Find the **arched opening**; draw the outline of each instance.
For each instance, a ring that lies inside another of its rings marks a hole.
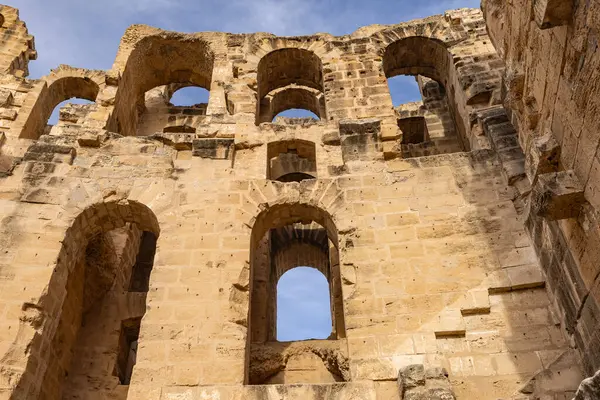
[[[60,110],[63,103],[67,102],[71,99],[77,98],[77,101],[70,101],[74,104],[87,104],[95,102],[100,90],[98,83],[88,77],[68,76],[54,80],[47,86],[43,88],[29,115],[22,128],[20,138],[37,139],[43,134],[47,132],[47,125],[53,115],[60,115]],[[65,122],[76,123],[84,118],[91,109],[89,105],[82,107],[73,107],[69,110],[65,110],[64,117]],[[61,118],[56,118],[57,123]]]
[[[196,133],[196,127],[202,124],[207,113],[210,92],[206,88],[186,83],[170,83],[172,84],[156,87],[146,92],[144,96],[144,107],[138,127],[138,135],[145,136],[159,132],[172,133]]]
[[[417,102],[422,100],[421,94],[416,77],[409,75],[397,75],[387,79],[387,81],[392,101],[393,106],[396,107],[406,103]]]
[[[267,179],[276,180],[282,182],[299,182],[306,179],[315,179],[317,175],[316,154],[316,148],[315,143],[303,140],[286,140],[269,143],[267,147]]]
[[[140,203],[125,204],[108,203],[89,208],[77,218],[67,232],[47,292],[36,306],[46,317],[39,331],[41,336],[32,342],[27,365],[19,386],[34,383],[35,387],[27,388],[32,398],[52,398],[86,398],[100,395],[105,397],[126,400],[128,387],[135,362],[140,323],[146,309],[147,284],[152,267],[158,231],[158,226],[153,213]]]
[[[196,86],[187,86],[176,90],[171,97],[170,102],[173,106],[180,107],[196,107],[203,104],[207,104],[209,99],[209,91],[204,88]]]
[[[314,112],[306,109],[293,108],[277,113],[274,118],[272,122],[277,123],[278,121],[285,122],[289,122],[290,119],[302,120],[302,122],[311,122],[311,120],[316,122],[320,119]]]
[[[292,341],[316,339],[326,339],[330,336],[332,324],[331,317],[331,308],[329,286],[327,279],[317,268],[299,266],[284,273],[277,284],[277,341]]]
[[[254,225],[251,238],[251,269],[249,331],[250,358],[248,362],[249,384],[290,383],[326,383],[340,381],[345,374],[340,371],[341,365],[327,363],[318,356],[327,352],[318,352],[319,346],[324,346],[335,354],[344,350],[337,340],[345,338],[345,329],[337,237],[337,231],[330,216],[319,208],[303,204],[276,205],[258,216]],[[329,314],[329,326],[316,337],[325,340],[312,342],[314,353],[308,354],[295,361],[294,357],[289,358],[284,354],[289,345],[295,343],[294,338],[311,339],[297,335],[296,331],[285,332],[281,340],[292,339],[285,344],[278,342],[280,336],[278,331],[279,305],[278,282],[288,271],[299,270],[299,266],[309,266],[325,278],[329,302],[319,302],[321,315]],[[304,366],[309,370],[303,376],[296,369],[296,361]]]
[[[93,107],[89,107],[89,105],[96,104],[92,101],[78,98],[71,98],[60,103],[54,108],[48,121],[48,125],[53,126],[61,122],[68,123],[81,124],[86,115],[91,111]]]
[[[115,109],[109,125],[116,128],[116,120],[120,122],[123,135],[145,135],[161,131],[169,117],[168,112],[155,113],[159,110],[148,110],[156,105],[148,102],[148,92],[154,90],[163,91],[159,99],[165,109],[175,91],[184,87],[197,87],[210,90],[214,61],[214,55],[209,43],[199,38],[192,38],[175,34],[168,37],[160,36],[148,36],[138,41],[128,55],[123,54],[119,57],[127,57],[115,103]],[[206,114],[206,106],[203,110],[195,109],[179,115],[179,120]],[[157,121],[149,126],[146,120],[146,115],[150,116],[154,115]],[[144,115],[144,125],[138,133],[138,126],[142,115]],[[179,121],[178,124],[186,124]]]
[[[264,56],[259,62],[257,79],[258,83],[258,94],[257,125],[263,122],[270,122],[281,112],[292,109],[303,109],[311,112],[319,119],[326,119],[323,84],[322,63],[318,56],[308,50],[292,48],[286,48],[273,51]]]
[[[437,40],[423,37],[409,37],[390,44],[386,49],[383,56],[383,67],[396,113],[398,126],[403,134],[401,145],[404,158],[464,151],[462,136],[455,121],[456,112],[453,98],[447,94],[446,87],[450,81],[451,55],[443,43]]]

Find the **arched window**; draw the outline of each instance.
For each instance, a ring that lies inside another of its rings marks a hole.
[[[317,269],[311,267],[299,266],[288,271],[281,276],[277,285],[277,341],[293,341],[315,339],[326,339],[331,335],[332,323],[331,317],[330,288],[326,277]]]
[[[421,101],[422,99],[421,93],[416,78],[410,75],[397,75],[387,79],[389,89],[394,107],[407,103]]]
[[[396,111],[398,125],[403,134],[401,143],[402,153],[404,158],[463,151],[463,143],[455,119],[454,100],[448,97],[445,86],[449,84],[449,69],[452,64],[451,55],[443,43],[436,40],[422,37],[410,37],[393,42],[386,48],[383,58],[383,69],[387,79],[393,104]]]
[[[87,105],[96,104],[92,101],[79,98],[71,98],[60,103],[54,108],[48,121],[48,125],[55,125],[61,121],[67,123],[81,123],[90,107],[82,107]]]
[[[187,86],[176,90],[171,97],[170,102],[173,106],[180,107],[197,107],[208,103],[209,97],[209,91],[203,87],[195,86]]]
[[[330,350],[340,345],[337,340],[345,338],[345,327],[336,229],[329,215],[322,210],[308,205],[294,204],[275,206],[259,215],[252,230],[251,249],[251,299],[249,319],[249,337],[251,354],[248,364],[249,384],[291,383],[328,383],[342,380],[341,365],[331,364],[317,356],[295,361],[280,353],[287,348],[277,341],[298,341],[310,339],[327,339],[323,346]],[[297,304],[302,301],[298,296],[303,297],[313,309],[310,316],[318,330],[300,332],[284,323],[295,313],[299,316],[298,312],[290,309],[290,302]],[[297,374],[295,362],[309,364],[307,374]],[[311,294],[302,293],[302,285],[312,281]],[[263,359],[265,357],[276,357],[271,361]],[[315,296],[317,287],[320,300]],[[316,322],[316,315],[320,316]]]
[[[312,52],[307,50],[294,48],[285,48],[270,52],[261,59],[258,66],[258,106],[256,123],[271,122],[280,112],[292,109],[301,109],[310,111],[319,119],[326,119],[323,83],[322,64],[320,59]]]
[[[19,136],[22,138],[33,139],[37,139],[46,132],[47,125],[49,121],[55,122],[59,120],[58,114],[64,102],[68,101],[75,104],[82,104],[86,99],[88,103],[95,102],[100,90],[99,84],[89,77],[73,76],[60,76],[69,71],[68,67],[61,67],[52,73],[59,77],[53,80],[52,74],[49,77],[50,82],[47,86],[43,87],[30,113],[25,116],[26,120],[24,122]],[[85,117],[87,107],[80,108],[79,112],[77,112],[77,107],[73,107],[74,114],[70,115],[65,114],[64,118],[66,122],[77,122],[80,117]],[[75,97],[78,101],[71,101]]]
[[[147,91],[144,96],[144,105],[137,133],[141,136],[147,136],[158,132],[177,133],[196,133],[196,127],[202,124],[207,113],[210,92],[204,87],[188,83],[172,83],[167,85],[160,86]]]
[[[70,277],[55,343],[57,354],[62,355],[56,361],[64,372],[62,391],[63,396],[83,395],[87,390],[80,385],[81,379],[93,379],[97,382],[104,382],[103,387],[109,388],[118,385],[129,385],[136,360],[137,346],[141,320],[145,312],[145,305],[137,308],[133,304],[138,292],[148,292],[148,280],[153,263],[156,246],[156,236],[149,231],[141,232],[136,225],[129,225],[97,236],[90,240],[85,251],[85,256],[74,269],[75,276]],[[131,308],[123,310],[118,304],[128,304]],[[49,368],[47,375],[57,372]],[[115,330],[119,332],[118,341],[114,334]],[[98,388],[88,388],[92,392]]]
[[[318,122],[319,118],[314,112],[306,109],[292,108],[284,111],[280,112],[273,118],[273,122],[277,123],[280,117],[285,121],[291,119],[298,119],[306,121],[314,120]]]
[[[148,289],[148,276],[152,268],[158,230],[158,223],[152,211],[139,203],[125,204],[104,203],[87,208],[73,223],[66,236],[47,291],[38,304],[46,317],[39,331],[39,336],[29,348],[30,358],[19,386],[36,382],[35,391],[28,392],[30,398],[87,398],[97,396],[112,398],[125,398],[136,358],[140,322],[146,310],[146,293]]]
[[[303,140],[286,140],[269,143],[267,147],[267,178],[273,180],[284,182],[298,182],[307,179],[315,179],[317,174],[316,157],[316,148],[315,143]]]
[[[120,121],[124,135],[130,136],[139,135],[147,135],[163,131],[164,126],[194,126],[198,117],[206,114],[207,106],[188,108],[186,115],[182,112],[177,115],[169,115],[168,108],[174,92],[185,87],[196,87],[210,90],[214,63],[214,54],[209,43],[201,38],[165,37],[157,35],[145,37],[137,42],[129,54],[122,54],[121,57],[126,57],[127,62],[123,70],[119,95],[115,100],[115,111],[112,115],[111,124],[116,124],[116,120]],[[154,97],[158,102],[149,102],[148,94],[157,90],[163,93]],[[175,122],[168,122],[170,117],[175,117]],[[173,127],[170,131],[177,131]]]

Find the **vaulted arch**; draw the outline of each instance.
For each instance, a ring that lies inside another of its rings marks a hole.
[[[100,71],[84,70],[62,65],[38,83],[39,89],[30,93],[26,99],[25,104],[31,103],[32,107],[30,113],[22,113],[23,117],[16,119],[15,124],[16,136],[27,139],[38,139],[43,133],[53,111],[61,102],[74,98],[78,98],[95,102],[98,95],[105,85],[105,74]]]
[[[112,127],[120,127],[121,133],[125,135],[135,135],[140,111],[144,110],[144,94],[149,90],[163,85],[176,84],[180,87],[189,86],[196,86],[209,90],[211,85],[215,55],[208,42],[197,36],[163,32],[151,34],[132,44],[124,42],[117,58],[122,74],[115,103],[115,112],[110,122]]]
[[[327,115],[325,110],[322,63],[320,58],[312,51],[299,48],[283,48],[272,51],[261,58],[257,70],[258,97],[257,124],[272,121],[274,116],[285,110],[296,108],[309,110],[323,120]]]
[[[250,308],[249,317],[249,346],[262,346],[277,343],[277,285],[279,278],[288,271],[297,267],[306,266],[316,268],[326,277],[329,285],[331,318],[332,324],[329,339],[334,340],[345,338],[345,328],[339,259],[337,230],[331,216],[324,210],[313,205],[303,204],[283,204],[272,206],[258,215],[252,227],[250,256],[251,260]],[[265,380],[264,372],[255,370],[252,357],[248,362],[250,384],[273,383]]]
[[[98,382],[105,381],[98,387],[83,387],[83,390],[110,390],[120,384],[127,384],[131,368],[119,360],[121,352],[127,353],[113,332],[126,330],[131,321],[138,324],[145,312],[145,296],[143,292],[144,278],[139,278],[151,269],[156,240],[160,233],[157,218],[149,208],[135,200],[94,204],[76,216],[67,230],[47,288],[37,303],[24,308],[22,321],[24,332],[30,332],[26,329],[31,323],[35,329],[33,336],[15,344],[15,351],[20,346],[27,346],[28,361],[14,393],[28,393],[29,398],[59,398],[70,393],[71,388],[82,385],[77,380],[79,375],[89,376]],[[134,288],[143,288],[130,295],[130,279],[135,279]],[[91,363],[87,357],[99,357],[96,363]],[[119,304],[129,304],[125,309]],[[83,319],[87,321],[84,328]]]

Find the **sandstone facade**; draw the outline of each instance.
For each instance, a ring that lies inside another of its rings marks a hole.
[[[345,36],[276,37],[270,34],[176,33],[136,24],[126,31],[111,71],[90,71],[62,65],[40,80],[26,79],[28,62],[36,57],[33,41],[15,9],[3,5],[0,97],[0,399],[232,400],[237,399],[572,399],[582,381],[600,367],[600,234],[597,211],[595,157],[599,94],[595,31],[599,9],[594,2],[565,8],[561,1],[487,1],[483,5],[488,27],[480,10],[464,9],[392,26],[372,25]],[[326,340],[283,342],[276,341],[277,281],[287,270],[304,265],[318,269],[329,281],[332,329]],[[424,101],[393,107],[386,79],[401,74],[417,76]],[[168,103],[175,90],[195,85],[210,90],[209,103],[181,108]],[[74,96],[94,103],[64,106],[56,126],[47,122],[56,105]],[[320,120],[273,117],[290,107],[312,110]],[[594,396],[597,378],[586,379],[576,398]]]

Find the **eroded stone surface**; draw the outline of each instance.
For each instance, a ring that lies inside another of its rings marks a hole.
[[[479,10],[464,9],[396,25],[372,25],[340,38],[325,34],[288,38],[268,34],[176,33],[138,24],[127,29],[110,71],[85,70],[62,65],[40,80],[27,80],[27,62],[36,57],[32,39],[14,8],[3,6],[0,111],[0,398],[20,399],[54,398],[155,400],[258,399],[365,399],[372,400],[481,398],[572,397],[583,376],[581,363],[590,376],[600,360],[598,318],[600,239],[597,214],[595,122],[595,108],[598,97],[594,82],[596,59],[592,30],[584,27],[581,8],[575,8],[570,27],[536,31],[531,0],[507,2],[484,1],[487,24]],[[331,334],[324,340],[277,343],[277,282],[284,272],[301,265],[313,266],[326,277],[330,290]],[[398,74],[415,75],[424,99],[393,108],[386,80]],[[537,201],[546,173],[561,175],[571,169],[584,187],[576,193],[557,190]],[[209,103],[178,107],[169,102],[175,91],[188,85],[210,89]],[[281,111],[295,106],[313,111],[319,119],[274,118]],[[62,107],[56,126],[46,124],[55,106],[73,96],[93,103]]]

